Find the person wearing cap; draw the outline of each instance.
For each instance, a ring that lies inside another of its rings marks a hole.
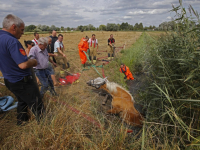
[[[84,52],[86,52],[86,54],[89,47],[88,45],[88,41],[89,39],[87,35],[85,38],[83,37],[78,45],[79,53],[81,61],[82,67],[85,68],[85,64],[87,60],[87,56],[86,55]]]
[[[90,55],[89,58],[93,64],[96,64],[96,58],[97,60],[96,56],[98,49],[98,41],[95,37],[95,34],[92,34],[92,39],[91,37],[88,41],[90,51]]]
[[[4,81],[6,86],[16,97],[18,101],[17,112],[17,125],[20,125],[29,120],[28,111],[28,106],[36,117],[37,120],[39,121],[44,111],[44,107],[40,93],[38,92],[38,88],[33,79],[32,73],[30,68],[37,66],[37,59],[28,59],[25,51],[23,47],[19,41],[18,41],[24,32],[25,25],[23,21],[18,17],[9,13],[3,20],[3,28],[0,32],[0,69],[4,77]]]

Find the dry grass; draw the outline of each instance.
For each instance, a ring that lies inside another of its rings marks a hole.
[[[131,147],[131,143],[126,143],[125,137],[130,136],[125,133],[125,128],[119,119],[115,119],[111,121],[105,117],[105,113],[99,112],[101,97],[97,93],[93,92],[92,88],[86,85],[86,81],[99,76],[93,69],[82,72],[82,73],[78,83],[55,89],[60,94],[59,98],[47,97],[48,93],[44,99],[47,110],[47,114],[43,121],[38,125],[34,118],[31,119],[28,124],[22,127],[16,126],[16,109],[6,114],[4,118],[0,120],[0,126],[1,130],[0,139],[0,147],[3,149],[72,149],[105,149],[109,148],[114,149],[122,149],[126,147]],[[81,38],[86,35],[89,36],[94,33],[99,42],[99,50],[103,50],[107,49],[107,40],[112,32],[78,32],[76,33],[64,33],[64,44],[66,48],[66,54],[71,66],[71,72],[74,73],[81,72],[81,65],[77,46]],[[114,32],[113,34],[116,41],[116,46],[119,47],[126,43],[126,48],[130,47],[140,36],[141,32]],[[104,130],[97,127],[86,120],[81,114],[77,114],[70,110],[69,106],[62,104],[64,102],[92,117],[103,126],[106,124],[107,128]],[[13,95],[4,87],[0,85],[0,91],[4,95]],[[23,39],[29,40],[33,40],[33,35],[25,35],[19,40],[23,44]],[[101,53],[96,57],[106,56],[106,53]],[[105,74],[110,71],[109,68],[105,70]],[[39,36],[49,36],[48,34],[44,34]],[[98,66],[102,64],[102,62],[98,62]],[[101,73],[101,69],[97,68],[100,73]],[[55,72],[59,72],[57,68]],[[135,144],[136,148],[139,145]],[[130,139],[134,141],[134,138]]]

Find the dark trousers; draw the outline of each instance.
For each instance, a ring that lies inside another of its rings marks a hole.
[[[56,63],[56,59],[53,57],[52,57],[54,62]]]
[[[54,94],[55,96],[55,92],[53,82],[51,78],[51,74],[49,70],[47,69],[40,69],[42,70],[36,69],[36,74],[42,85],[40,93],[42,97],[43,97],[47,90],[49,90],[53,96]]]
[[[16,96],[18,100],[17,113],[17,124],[20,125],[23,121],[27,121],[29,119],[28,117],[27,110],[28,106],[36,117],[36,118],[39,122],[40,116],[41,118],[43,111],[44,113],[44,108],[40,93],[38,93],[38,88],[32,79],[28,79],[30,80],[26,81],[27,82],[23,81],[24,80],[14,83],[9,82],[7,79],[4,79],[6,87]]]

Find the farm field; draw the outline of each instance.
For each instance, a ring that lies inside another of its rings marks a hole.
[[[99,44],[99,50],[104,52],[107,48],[107,40],[112,33],[116,41],[116,47],[121,47],[125,44],[126,48],[131,47],[137,40],[141,36],[142,32],[76,32],[74,33],[63,33],[64,37],[63,43],[64,43],[66,50],[65,54],[69,60],[71,73],[82,73],[78,83],[57,88],[56,91],[60,94],[59,97],[50,97],[46,93],[44,100],[47,110],[47,114],[42,124],[38,125],[33,116],[28,124],[22,127],[16,126],[16,109],[10,112],[0,120],[0,126],[1,130],[0,139],[0,146],[4,149],[16,148],[25,149],[34,149],[39,147],[42,149],[50,148],[51,149],[61,149],[65,147],[72,148],[78,147],[81,148],[91,148],[100,147],[104,148],[109,145],[103,144],[109,139],[121,133],[114,130],[114,128],[121,130],[120,126],[113,127],[112,122],[108,122],[107,129],[106,131],[102,131],[102,129],[98,129],[96,126],[89,122],[80,115],[73,112],[71,106],[76,109],[93,118],[103,126],[105,123],[104,119],[99,111],[100,108],[103,109],[103,114],[111,106],[100,107],[102,98],[93,88],[87,86],[86,82],[99,76],[92,67],[89,70],[81,72],[82,69],[80,59],[78,52],[78,44],[81,38],[87,35],[87,36],[91,37],[92,34],[96,34]],[[24,40],[31,40],[35,37],[32,35],[23,35],[20,40],[20,41],[24,47]],[[0,92],[4,95],[12,95],[5,87],[0,85]],[[108,81],[111,76],[109,65],[108,65],[105,71],[105,76],[108,72]],[[121,125],[120,121],[118,117],[114,117],[113,123],[115,122],[119,125]],[[97,58],[100,57],[107,56],[107,53],[103,52],[104,53],[98,53]],[[48,34],[40,34],[40,37],[50,36]],[[56,75],[60,71],[58,66],[56,69]],[[100,65],[103,63],[99,60],[96,65]],[[95,142],[94,140],[100,140],[102,143]],[[101,73],[101,67],[96,69]],[[94,145],[91,146],[92,142]]]

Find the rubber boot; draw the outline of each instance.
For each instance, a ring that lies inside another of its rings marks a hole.
[[[70,71],[70,68],[69,70],[70,66],[69,62],[67,62],[67,69],[65,70]]]
[[[96,65],[96,56],[94,56],[93,59],[93,64]]]
[[[68,68],[70,68],[70,65],[68,61],[67,64]]]
[[[64,64],[62,64],[63,69],[66,69],[66,65]]]
[[[65,71],[60,71],[60,76],[61,78],[65,78]]]
[[[89,56],[90,61],[92,61],[91,58],[91,56]]]
[[[111,60],[115,59],[114,58],[114,54],[111,55]]]
[[[108,60],[112,59],[110,57],[110,53],[108,53]]]

